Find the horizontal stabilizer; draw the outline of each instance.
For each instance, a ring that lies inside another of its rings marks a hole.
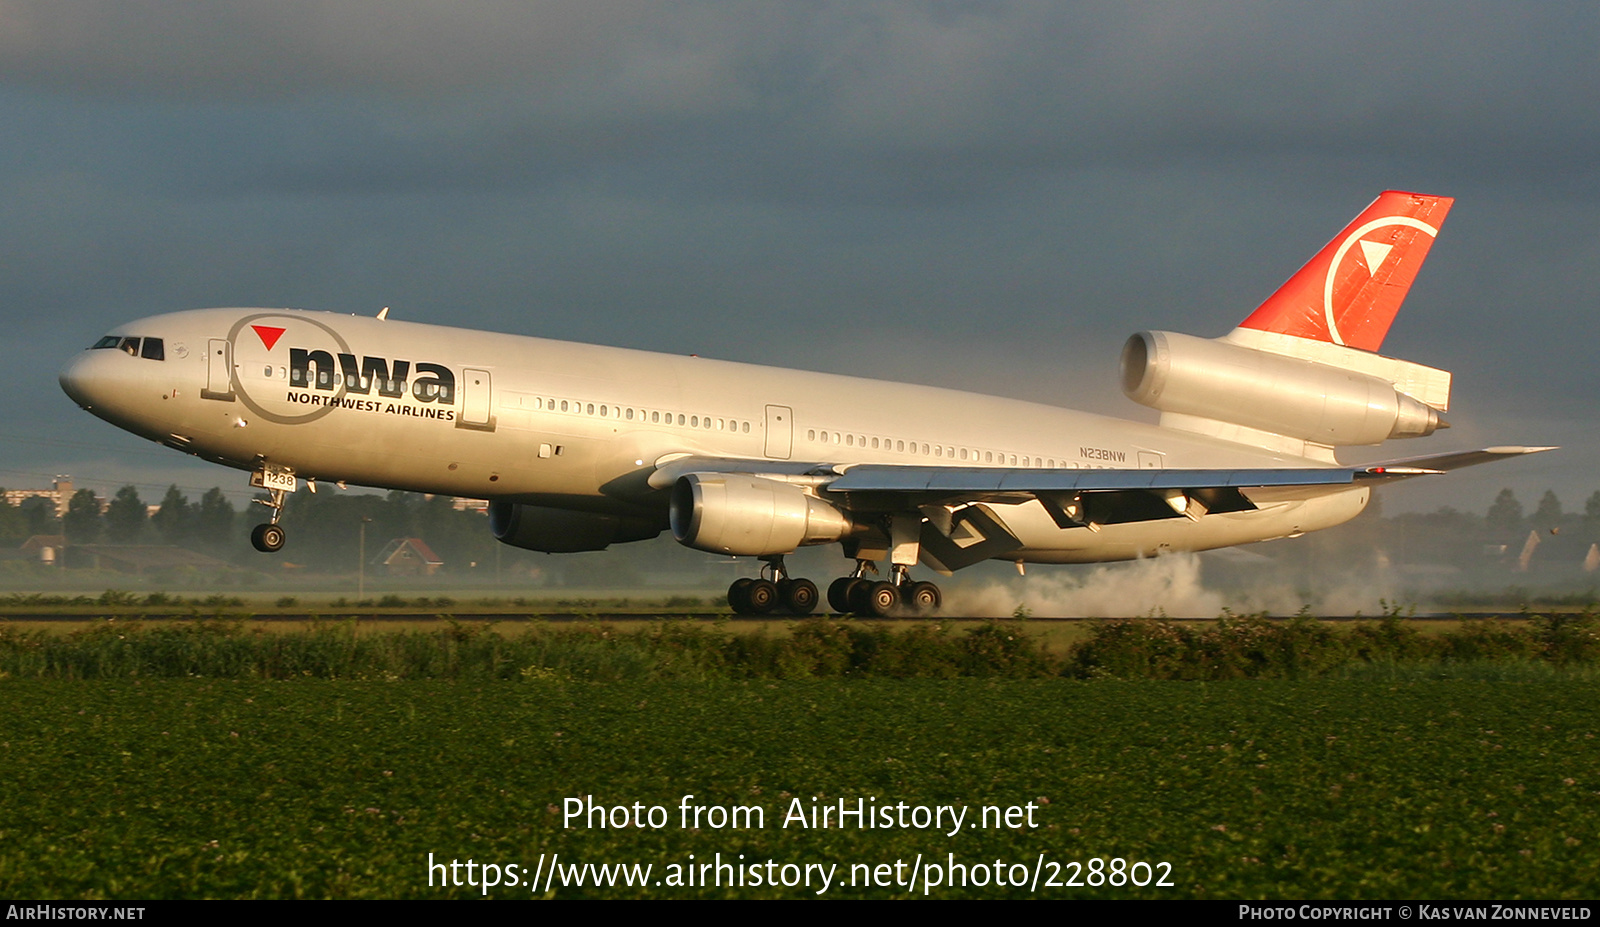
[[[1418,470],[1427,473],[1440,473],[1500,460],[1559,449],[1554,446],[1497,446],[1482,449],[1400,459],[1366,465],[1365,469],[1377,477],[1401,478],[1418,474]]]

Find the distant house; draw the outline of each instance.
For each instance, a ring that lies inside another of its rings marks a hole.
[[[62,535],[36,535],[29,538],[19,548],[28,559],[36,559],[42,563],[49,565],[55,565],[61,562],[61,554],[66,545],[66,538]]]
[[[397,538],[390,541],[372,562],[383,566],[387,575],[406,576],[432,576],[444,563],[421,538]]]
[[[141,575],[150,570],[162,570],[186,567],[198,570],[225,570],[231,566],[225,561],[175,546],[139,545],[75,545],[66,551],[67,566],[74,568],[108,570]]]

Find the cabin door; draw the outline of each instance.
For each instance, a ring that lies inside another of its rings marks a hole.
[[[208,344],[207,360],[208,364],[208,372],[207,387],[201,392],[202,398],[226,401],[232,401],[234,397],[231,386],[232,363],[231,358],[231,344],[225,339],[211,339]]]
[[[776,405],[766,405],[765,437],[765,452],[767,457],[779,459],[789,459],[792,453],[792,411],[789,407]]]

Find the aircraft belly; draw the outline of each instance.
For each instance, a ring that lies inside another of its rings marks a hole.
[[[1083,527],[1060,529],[1039,502],[991,508],[1023,545],[1018,551],[995,559],[1048,563],[1085,563],[1133,559],[1178,551],[1198,551],[1291,536],[1340,524],[1362,512],[1371,493],[1366,487],[1277,503],[1252,511],[1205,515],[1197,521],[1181,517],[1103,526],[1097,532]]]

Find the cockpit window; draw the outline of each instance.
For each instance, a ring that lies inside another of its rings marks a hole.
[[[106,335],[92,345],[90,350],[109,349],[121,349],[131,356],[161,361],[165,359],[164,354],[164,340],[160,338],[147,338],[112,335]]]

